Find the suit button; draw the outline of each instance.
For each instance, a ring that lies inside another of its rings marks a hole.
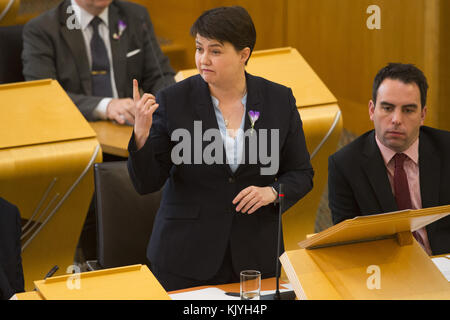
[[[229,177],[228,181],[230,182],[228,183],[235,183],[235,179],[233,177]]]

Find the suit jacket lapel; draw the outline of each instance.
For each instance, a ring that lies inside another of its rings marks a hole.
[[[214,129],[219,131],[217,120],[215,113],[213,104],[211,98],[211,94],[209,90],[208,84],[202,79],[200,75],[197,75],[195,81],[194,85],[192,89],[191,97],[191,101],[193,101],[195,112],[199,118],[193,121],[201,121],[202,127],[202,131],[204,132],[209,129]],[[221,140],[222,149],[223,155],[223,161],[224,165],[221,165],[229,176],[233,174],[229,166],[226,162],[226,152],[224,143],[222,139]]]
[[[194,108],[199,118],[198,120],[202,122],[202,127],[203,131],[213,128],[219,130],[217,120],[215,114],[210,92],[207,83],[198,75],[195,82],[192,93],[191,98],[194,104]]]
[[[91,77],[89,65],[84,39],[81,30],[75,28],[70,30],[67,25],[67,20],[68,22],[70,17],[66,10],[70,4],[70,0],[66,0],[60,7],[59,15],[60,19],[60,29],[62,37],[64,38],[72,54],[74,60],[77,67],[79,76],[81,81],[81,85],[86,95],[92,95]]]
[[[199,76],[197,76],[198,85],[195,85],[192,93],[193,101],[196,101],[194,109],[202,122],[202,128],[203,132],[211,128],[219,130],[217,121],[214,110],[214,107],[211,100],[211,95],[207,83]],[[254,134],[257,134],[256,128],[264,127],[264,118],[261,111],[260,98],[260,90],[253,76],[246,73],[247,91],[247,98],[244,128],[244,133],[251,128],[251,122],[248,113],[251,110],[260,112],[260,116],[254,127]],[[249,164],[240,164],[235,173],[233,174],[228,164],[225,163],[224,167],[225,167],[229,175],[238,175],[240,171]],[[248,158],[249,152],[248,144],[244,144],[246,158]],[[224,144],[222,140],[224,159],[226,161],[226,153]]]
[[[114,2],[110,5],[108,14],[110,35],[110,39],[112,55],[112,61],[114,72],[114,77],[119,97],[125,97],[126,80],[126,64],[127,44],[129,39],[130,30],[125,29],[122,33],[118,39],[119,32],[118,27],[120,19],[127,24],[124,17],[122,17],[119,9]]]
[[[251,74],[246,73],[247,91],[247,97],[246,110],[245,119],[244,132],[251,128],[251,123],[250,118],[248,115],[249,111],[251,110],[260,112],[259,118],[254,125],[254,129],[261,127],[261,123],[264,122],[264,118],[262,112],[261,114],[260,95],[260,89],[257,85],[255,78]]]
[[[365,158],[363,165],[364,170],[366,173],[373,190],[378,200],[382,210],[382,212],[389,212],[398,210],[388,177],[385,164],[380,151],[375,140],[375,134],[373,130],[372,133],[367,136],[366,144],[363,151]]]
[[[258,120],[254,123],[253,132],[259,140],[257,128],[268,128],[268,126],[264,126],[265,119],[262,110],[260,89],[258,86],[256,79],[251,75],[246,72],[247,97],[246,108],[244,116],[245,117],[244,128],[244,133],[251,129],[251,122],[250,118],[248,114],[250,110],[254,111],[258,111],[260,114]],[[243,156],[242,160],[248,162],[239,165],[235,173],[236,176],[249,165],[248,160],[249,162],[250,151],[248,142],[248,138],[243,140],[244,146],[243,153],[244,157]]]
[[[427,136],[421,132],[419,140],[419,156],[420,184],[422,204],[423,208],[431,207],[439,205],[439,197],[440,175],[440,160]]]

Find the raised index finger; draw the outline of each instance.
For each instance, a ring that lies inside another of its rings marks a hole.
[[[139,91],[138,82],[136,79],[133,79],[133,99],[136,104],[138,103],[140,99],[140,95]]]

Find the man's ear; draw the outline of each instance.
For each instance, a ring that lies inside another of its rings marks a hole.
[[[421,125],[423,125],[426,117],[427,111],[427,106],[424,106],[421,111]]]
[[[372,121],[373,121],[373,117],[375,110],[375,105],[373,101],[371,99],[369,102],[368,108],[369,106],[369,116]]]

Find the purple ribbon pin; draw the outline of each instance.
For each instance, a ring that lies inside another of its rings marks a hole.
[[[113,38],[116,40],[119,40],[121,36],[127,27],[126,23],[124,21],[120,20],[119,19],[118,26],[118,34],[116,33],[113,34]]]
[[[255,122],[259,119],[260,113],[259,111],[250,110],[248,113],[250,119],[251,125],[251,134],[253,134],[253,130],[254,128]]]

